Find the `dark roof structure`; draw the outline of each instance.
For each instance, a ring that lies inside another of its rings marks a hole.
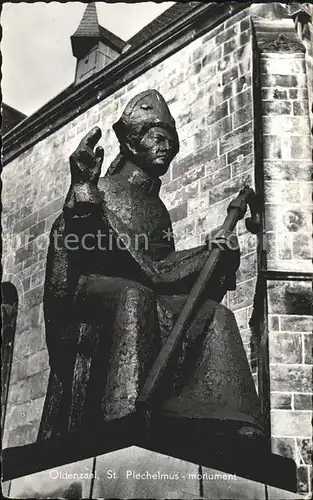
[[[119,53],[121,52],[126,43],[121,39],[103,27],[99,25],[96,7],[95,3],[93,2],[88,4],[81,21],[75,33],[71,36],[71,40],[73,55],[77,58],[81,58],[85,56],[97,42],[101,41]]]
[[[198,6],[199,6],[199,2],[178,2],[166,10],[143,28],[130,39],[126,42],[133,48],[137,47],[149,40],[158,33],[165,28],[168,28],[172,23],[177,21]]]
[[[79,25],[76,31],[72,36],[75,37],[100,37],[98,18],[97,13],[96,6],[94,2],[87,4],[86,9]]]
[[[3,136],[7,133],[27,117],[27,116],[14,108],[4,103],[2,103],[2,121],[1,132]]]

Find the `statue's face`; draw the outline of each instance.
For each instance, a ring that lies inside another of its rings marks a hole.
[[[171,162],[175,155],[174,136],[164,128],[155,126],[150,128],[141,140],[139,144],[136,148],[141,161],[141,167],[154,177],[158,177],[164,175],[168,169]]]

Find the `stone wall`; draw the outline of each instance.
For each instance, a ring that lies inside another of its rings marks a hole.
[[[119,150],[111,127],[133,95],[148,88],[156,88],[164,95],[176,120],[181,143],[180,151],[164,181],[161,197],[170,210],[178,249],[200,244],[207,232],[222,223],[229,201],[245,182],[254,185],[253,172],[253,137],[251,83],[251,38],[249,13],[247,9],[198,39],[79,117],[21,155],[5,167],[3,174],[3,208],[4,251],[3,255],[4,281],[13,279],[21,284],[21,293],[4,438],[4,446],[18,446],[35,441],[47,385],[49,370],[44,334],[42,299],[48,237],[52,223],[60,212],[70,180],[68,158],[86,132],[95,125],[99,125],[103,132],[102,143],[105,149],[104,172]],[[235,312],[242,332],[247,352],[250,357],[250,337],[248,324],[255,285],[256,267],[255,251],[256,238],[245,233],[244,225],[239,224],[239,233],[243,256],[238,278],[237,290],[229,295],[227,302]]]
[[[10,485],[4,482],[3,489],[6,495],[11,498],[51,498],[128,499],[161,499],[167,499],[194,500],[198,498],[232,500],[236,499],[257,500],[300,500],[304,497],[285,490],[241,477],[235,474],[228,474],[224,471],[208,468],[201,469],[197,465],[133,446],[128,448],[92,458],[64,465],[13,480]]]
[[[312,440],[311,433],[312,405],[312,333],[311,282],[303,281],[285,281],[270,281],[268,287],[269,319],[269,336],[271,395],[271,422],[272,448],[274,452],[294,459],[298,467],[298,491],[307,494],[310,490],[310,473]]]
[[[312,76],[309,52],[305,54],[292,44],[290,50],[277,52],[269,49],[261,54],[260,64],[261,72],[263,151],[265,218],[265,247],[266,255],[269,340],[269,364],[271,399],[271,424],[272,448],[274,452],[294,459],[298,467],[298,489],[302,494],[310,491],[311,440],[312,394],[312,299],[311,282],[306,274],[312,271],[311,221],[312,205],[312,144],[310,126],[310,106],[308,92],[311,88]],[[259,40],[264,41],[259,27]]]
[[[303,42],[306,48],[306,63],[307,75],[313,75],[313,5],[308,5],[308,3],[305,7],[310,9],[311,15],[311,21],[306,24],[304,28],[303,38]],[[313,77],[308,78],[308,94],[310,107],[310,111],[311,125],[313,128]]]

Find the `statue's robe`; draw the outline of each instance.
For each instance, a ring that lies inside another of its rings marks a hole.
[[[209,253],[207,247],[203,246],[183,251],[175,251],[170,215],[159,197],[160,180],[153,180],[134,164],[126,163],[120,171],[99,179],[101,202],[95,200],[92,192],[71,186],[63,211],[53,225],[48,256],[44,300],[46,334],[52,372],[63,386],[63,401],[54,415],[57,432],[68,427],[69,409],[65,400],[71,397],[74,364],[79,349],[88,349],[77,342],[78,329],[82,327],[99,329],[98,346],[94,349],[92,374],[85,399],[85,422],[92,422],[121,418],[136,411],[135,405],[139,390],[162,345],[168,336]],[[238,426],[245,425],[260,426],[260,405],[238,328],[233,313],[220,303],[228,289],[233,289],[240,259],[239,250],[225,250],[200,307],[190,323],[186,336],[169,365],[156,394],[154,408],[162,415],[178,418],[237,422]],[[70,250],[64,243],[66,235],[75,234],[80,240],[86,232],[85,246],[95,246],[95,234],[102,234],[100,248]]]

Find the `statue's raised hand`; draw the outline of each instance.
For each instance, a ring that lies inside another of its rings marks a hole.
[[[76,149],[70,157],[71,185],[64,204],[64,212],[70,214],[82,214],[89,213],[93,206],[101,206],[102,198],[97,186],[98,181],[101,171],[104,154],[103,148],[99,146],[94,148],[101,137],[101,131],[99,127],[94,127],[81,141]]]
[[[70,157],[70,165],[72,180],[72,184],[89,183],[95,185],[97,184],[101,171],[102,161],[103,163],[104,151],[100,145],[94,149],[102,134],[99,127],[94,127],[81,141],[74,153]]]

